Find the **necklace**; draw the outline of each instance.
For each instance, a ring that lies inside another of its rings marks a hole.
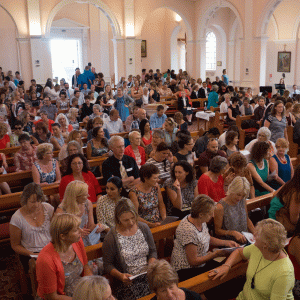
[[[277,156],[279,159],[281,163],[286,164],[287,162],[286,158],[285,157],[281,158],[278,154]]]
[[[274,260],[266,266],[257,272],[257,270],[259,266],[263,256],[261,256],[259,263],[252,278],[251,283],[251,289],[255,289],[255,278],[256,274],[257,274],[269,266],[275,261],[277,260],[280,255],[281,251],[280,251],[278,255],[275,259],[276,260]]]

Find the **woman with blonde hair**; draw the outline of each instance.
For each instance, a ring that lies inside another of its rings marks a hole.
[[[80,219],[74,215],[70,214],[60,214],[55,216],[52,220],[50,227],[51,242],[44,247],[40,253],[36,263],[36,276],[38,284],[37,294],[39,299],[59,299],[72,300],[72,298],[75,286],[82,276],[86,276],[93,275],[88,265],[87,257],[83,242],[81,238]]]
[[[62,113],[59,113],[55,121],[55,123],[59,123],[61,127],[62,135],[65,137],[63,138],[67,138],[69,134],[73,129],[73,127],[69,122],[68,118]]]
[[[73,130],[79,130],[78,113],[78,109],[73,107],[71,109],[70,107],[69,113],[67,115],[69,123],[73,128]]]
[[[2,149],[9,148],[10,146],[10,138],[8,134],[7,135],[8,129],[8,128],[6,124],[4,123],[0,123],[0,149]]]
[[[61,161],[68,157],[67,147],[69,143],[69,142],[74,141],[78,142],[82,149],[83,145],[83,143],[81,138],[81,134],[80,131],[76,130],[72,130],[69,134],[65,144],[62,147],[60,151],[58,156],[58,160]],[[82,154],[82,151],[81,152]]]
[[[81,219],[80,227],[82,230],[82,236],[85,247],[91,245],[88,235],[94,230],[97,225],[98,227],[96,233],[102,232],[105,228],[100,224],[95,224],[93,216],[93,206],[90,200],[88,200],[88,185],[84,182],[78,180],[74,180],[67,185],[62,202],[58,207],[55,214],[67,213],[75,215]]]
[[[164,137],[165,143],[166,143],[168,147],[170,147],[172,143],[176,140],[176,133],[178,130],[177,125],[173,118],[168,117],[165,122],[163,126],[164,127],[163,132],[164,130]]]
[[[73,294],[73,300],[80,300],[84,299],[89,300],[115,300],[115,299],[112,295],[112,291],[109,284],[108,280],[104,277],[100,276],[86,276],[82,278],[81,278],[76,286],[75,290]]]
[[[294,299],[292,292],[295,282],[294,270],[293,265],[284,249],[287,237],[284,227],[277,221],[270,219],[266,219],[257,223],[255,230],[255,244],[250,245],[243,248],[239,248],[232,253],[223,265],[210,271],[209,276],[214,280],[218,278],[222,279],[226,277],[230,269],[235,265],[242,261],[248,261],[248,266],[246,274],[246,282],[242,291],[236,299],[238,300],[255,299]]]
[[[215,210],[214,217],[215,235],[222,239],[232,239],[240,243],[246,243],[246,239],[242,232],[249,232],[254,233],[254,227],[251,220],[249,219],[246,204],[246,200],[249,196],[250,190],[250,185],[246,178],[238,176],[234,178],[229,187],[225,198],[221,199],[218,203]]]

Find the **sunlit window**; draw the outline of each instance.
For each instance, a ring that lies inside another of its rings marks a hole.
[[[216,35],[212,32],[208,32],[206,36],[206,70],[216,70]]]

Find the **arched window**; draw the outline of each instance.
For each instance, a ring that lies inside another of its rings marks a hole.
[[[212,32],[208,32],[206,36],[206,70],[216,70],[216,35]]]

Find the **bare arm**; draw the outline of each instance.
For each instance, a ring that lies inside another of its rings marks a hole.
[[[89,143],[91,142],[87,143],[87,149],[86,147],[87,155],[88,160],[91,160],[92,158],[92,152],[91,143]]]
[[[61,147],[58,142],[54,137],[51,137],[50,141],[53,145],[55,150],[60,150],[61,148]]]
[[[159,185],[157,185],[158,195],[158,205],[161,219],[164,220],[166,217],[166,209],[163,199],[161,191]]]
[[[56,161],[56,181],[53,183],[60,183],[61,179],[61,174],[60,169],[58,163],[58,161]]]
[[[22,233],[21,229],[11,224],[9,224],[10,237],[10,241],[12,249],[17,253],[21,255],[28,256],[29,256],[34,253],[30,251],[21,245]]]
[[[300,204],[296,202],[297,196],[297,194],[295,193],[293,193],[290,203],[289,209],[290,219],[290,220],[292,224],[297,224],[298,220],[299,220],[300,208]]]
[[[229,119],[236,121],[236,117],[235,119],[232,115],[232,111],[229,107],[228,109],[228,113],[227,111]]]
[[[180,210],[182,209],[182,202],[181,191],[180,187],[178,188],[176,192],[170,188],[168,187],[166,187],[166,191],[168,196],[172,203],[174,207]]]
[[[32,168],[32,174],[33,180],[36,184],[40,184],[40,175],[36,167],[33,165]]]
[[[278,164],[275,158],[273,157],[271,157],[270,160],[270,173],[273,173],[275,170],[275,175],[276,175],[275,179],[279,184],[284,185],[285,183],[278,175]]]
[[[63,295],[58,295],[57,292],[56,292],[49,294],[45,294],[43,295],[45,299],[46,300],[72,300],[72,297],[67,296]]]

